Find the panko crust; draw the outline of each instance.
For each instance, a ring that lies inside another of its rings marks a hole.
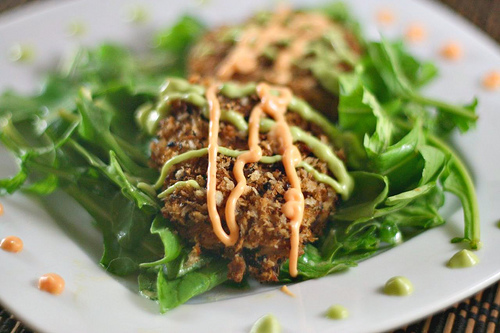
[[[204,77],[216,77],[217,71],[220,65],[232,50],[234,46],[233,42],[223,37],[229,34],[232,27],[223,26],[209,32],[202,37],[192,48],[188,58],[188,72],[190,76],[195,78]],[[325,89],[309,69],[302,68],[297,65],[292,65],[291,70],[292,79],[287,85],[295,95],[305,100],[315,109],[321,112],[333,121],[337,119],[338,96]],[[258,67],[253,71],[247,74],[235,73],[229,80],[246,83],[251,82],[268,81],[271,70],[273,65],[272,61],[264,56],[258,57]],[[358,55],[362,53],[361,47],[354,34],[345,28],[344,34],[349,47]],[[348,64],[344,64],[341,70],[348,71],[353,70]]]
[[[208,252],[220,254],[231,261],[229,265],[229,278],[240,282],[247,272],[262,282],[278,281],[279,266],[288,258],[290,250],[290,229],[289,222],[281,210],[284,203],[284,194],[290,185],[281,162],[273,164],[253,163],[246,165],[244,173],[247,180],[247,188],[236,204],[236,220],[240,229],[239,241],[233,246],[225,247],[213,232],[212,225],[208,214],[206,185],[208,162],[208,156],[194,158],[174,166],[165,180],[164,189],[179,181],[194,179],[201,186],[200,190],[190,186],[180,187],[164,199],[163,215],[172,222],[174,228],[180,237]],[[171,107],[170,115],[161,122],[157,140],[151,144],[151,165],[159,169],[169,159],[184,152],[208,147],[208,120],[204,118],[197,107],[181,101],[174,101]],[[313,242],[320,236],[328,217],[334,211],[337,195],[331,187],[317,181],[305,169],[297,168],[305,201],[304,216],[300,230],[299,255],[303,253],[304,244]],[[235,159],[218,153],[217,160],[217,182],[216,191],[217,209],[225,228],[225,204],[235,184],[232,171]],[[220,122],[219,145],[233,149],[248,150],[247,134],[237,130],[232,124]],[[256,95],[233,100],[219,95],[218,97],[222,109],[231,109],[244,115],[247,120],[252,109],[259,101]],[[324,142],[329,142],[316,125],[305,123],[297,114],[289,112],[287,116],[288,122],[313,134]],[[326,164],[315,157],[306,145],[299,143],[298,147],[304,160],[321,172],[329,174]],[[267,138],[267,134],[260,134],[261,146],[264,155],[276,155],[277,146]]]

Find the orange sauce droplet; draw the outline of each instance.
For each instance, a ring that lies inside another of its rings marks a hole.
[[[496,71],[491,71],[485,75],[482,81],[483,87],[489,90],[495,90],[499,88],[500,88],[500,72]]]
[[[292,293],[286,285],[283,285],[280,290],[284,293],[291,297],[296,297],[296,296],[293,292]]]
[[[425,29],[421,24],[417,23],[414,23],[410,25],[406,31],[405,36],[406,40],[410,41],[411,42],[418,42],[422,41],[426,38],[427,34],[426,30]]]
[[[461,58],[463,54],[462,47],[456,42],[449,42],[443,46],[440,51],[441,56],[449,60],[457,60]]]
[[[2,204],[0,202],[0,215],[1,217],[4,213],[4,208]]]
[[[65,282],[63,278],[57,274],[53,273],[47,273],[49,274],[45,274],[39,278],[38,284],[38,288],[43,291],[45,291],[52,294],[57,295],[61,294],[64,290],[65,286]]]
[[[0,248],[8,252],[17,253],[23,250],[23,243],[21,239],[15,236],[8,236],[0,241]]]
[[[385,25],[389,25],[395,22],[395,16],[394,11],[388,8],[384,8],[379,10],[376,15],[376,18],[378,22]]]

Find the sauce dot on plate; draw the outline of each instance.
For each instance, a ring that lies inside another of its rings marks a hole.
[[[377,12],[376,17],[377,22],[382,23],[380,24],[388,25],[394,23],[395,19],[395,16],[394,11],[388,8],[383,8],[385,9],[381,9]]]
[[[449,60],[457,60],[461,58],[463,54],[463,52],[462,48],[460,44],[456,42],[448,42],[441,48],[440,52],[441,56]]]
[[[422,24],[416,23],[412,23],[407,29],[405,35],[406,40],[410,41],[411,42],[418,42],[422,41],[426,38],[427,34],[427,33],[425,29]]]
[[[83,22],[79,21],[72,21],[68,24],[67,31],[68,35],[71,36],[81,36],[85,34],[87,29],[85,24]]]
[[[452,256],[452,258],[448,261],[447,266],[451,268],[465,268],[474,266],[478,264],[479,262],[479,258],[472,252],[468,250],[464,249]]]
[[[250,331],[250,333],[280,333],[282,330],[281,325],[278,320],[275,316],[271,314],[268,314],[260,318],[255,322]]]
[[[336,304],[338,305],[334,305],[329,308],[328,309],[326,313],[326,317],[331,319],[338,320],[344,319],[348,317],[349,314],[347,309],[341,305]]]
[[[23,243],[21,239],[15,236],[8,236],[0,241],[0,248],[8,252],[17,253],[23,250]]]
[[[128,23],[129,22],[137,24],[141,24],[147,22],[149,19],[149,12],[143,7],[139,5],[136,5],[129,7],[127,13],[126,11],[125,19]]]
[[[413,293],[413,285],[409,279],[405,277],[401,276],[397,276],[389,279],[386,283],[384,287],[384,293],[391,296],[407,296]]]
[[[483,87],[489,90],[495,90],[499,88],[500,88],[500,72],[498,71],[491,71],[484,76],[482,82]]]
[[[52,294],[57,295],[61,294],[64,290],[65,284],[65,282],[63,278],[57,274],[53,273],[43,274],[39,279],[38,284],[38,288],[43,291],[45,291]]]
[[[33,60],[34,58],[34,54],[35,54],[33,46],[27,45],[15,44],[10,48],[9,53],[9,59],[13,62],[29,62]]]
[[[4,212],[4,208],[2,204],[0,202],[0,216],[2,216]]]

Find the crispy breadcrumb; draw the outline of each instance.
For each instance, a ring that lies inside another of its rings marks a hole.
[[[205,251],[218,254],[230,260],[228,278],[240,282],[247,272],[260,281],[277,281],[281,264],[288,258],[290,250],[290,229],[289,222],[282,212],[282,206],[285,202],[284,195],[290,185],[281,163],[270,164],[258,163],[248,164],[245,169],[247,188],[236,205],[236,217],[240,230],[239,239],[235,246],[225,248],[213,231],[207,208],[206,189],[208,158],[204,156],[176,165],[165,180],[164,189],[179,181],[195,179],[202,188],[198,189],[188,186],[180,187],[164,199],[163,215],[171,221],[176,231],[183,239]],[[151,144],[151,165],[159,169],[171,157],[195,149],[208,147],[208,120],[203,117],[197,107],[181,101],[174,101],[169,116],[162,121],[157,140]],[[321,234],[327,219],[334,209],[337,195],[331,187],[317,181],[305,169],[297,168],[298,174],[301,180],[305,203],[304,216],[300,230],[299,255],[303,253],[304,244],[315,241]],[[235,184],[232,170],[235,159],[218,153],[217,162],[217,208],[225,228],[224,208],[229,195]],[[247,134],[237,130],[232,124],[220,122],[219,145],[230,149],[247,150]],[[247,120],[252,109],[259,101],[256,94],[248,97],[232,100],[222,96],[218,96],[222,109],[230,109],[244,115]],[[289,123],[313,134],[324,142],[329,142],[316,125],[304,122],[297,114],[289,112],[286,119]],[[313,155],[307,146],[297,143],[303,159],[321,172],[329,174],[326,163],[322,162]],[[267,134],[261,134],[261,146],[264,155],[277,155],[278,148],[275,143],[268,139]]]

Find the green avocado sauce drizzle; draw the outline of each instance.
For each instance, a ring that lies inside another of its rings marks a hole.
[[[224,110],[221,114],[221,118],[219,118],[223,121],[226,121],[234,125],[239,131],[246,132],[248,131],[248,123],[245,121],[244,116],[237,112],[232,110]]]
[[[201,189],[200,185],[194,180],[189,180],[185,181],[179,181],[169,187],[164,191],[160,193],[157,197],[161,199],[166,197],[175,191],[177,188],[185,186],[190,186],[196,189]]]
[[[163,165],[160,176],[157,181],[153,186],[140,182],[137,187],[151,194],[161,188],[169,172],[173,166],[187,160],[200,157],[208,154],[208,148],[201,148],[203,149],[189,151],[171,158]],[[340,189],[340,185],[331,177],[317,170],[307,162],[301,161],[297,166],[298,168],[302,168],[311,174],[317,181],[330,186],[335,189],[338,188]],[[200,185],[194,180],[188,181],[180,181],[169,187],[158,195],[158,198],[163,198],[174,192],[178,188],[184,186],[191,186],[200,189]],[[223,147],[219,147],[218,152],[223,155],[235,158],[247,151],[242,151],[234,150]],[[260,161],[261,163],[268,164],[273,164],[281,161],[282,157],[281,155],[274,155],[272,156],[263,156]]]
[[[204,96],[205,88],[199,85],[194,85],[182,79],[175,78],[167,80],[160,90],[160,98],[155,108],[152,104],[146,104],[139,108],[136,115],[136,119],[140,127],[144,129],[148,134],[153,135],[159,126],[159,121],[168,115],[173,100],[181,100],[201,108],[203,116],[208,117],[208,104]],[[309,147],[316,157],[327,164],[329,169],[338,180],[316,170],[313,166],[302,160],[296,167],[303,168],[313,176],[317,181],[330,186],[346,200],[353,189],[354,183],[343,163],[335,154],[329,146],[301,129],[297,127],[291,127],[291,131],[294,141],[299,141],[304,143]],[[200,157],[208,154],[208,148],[203,148],[186,152],[171,158],[163,166],[159,177],[154,185],[141,183],[137,186],[151,195],[161,188],[172,167],[187,160]],[[288,109],[298,114],[305,120],[318,125],[326,133],[332,134],[333,125],[304,102],[294,97]],[[242,98],[255,93],[257,87],[254,83],[242,85],[231,83],[221,84],[220,93],[229,98]],[[242,115],[232,110],[222,110],[221,119],[229,122],[235,126],[238,130],[246,132],[248,128],[248,124]],[[180,187],[185,186],[201,187],[195,180],[179,182],[171,186],[159,194],[158,197],[164,198]],[[236,157],[246,152],[219,147],[218,152],[223,155],[231,157]],[[261,120],[260,127],[261,132],[268,132],[275,122],[270,119],[265,118]],[[269,164],[278,163],[281,159],[280,155],[263,156],[259,162]]]

